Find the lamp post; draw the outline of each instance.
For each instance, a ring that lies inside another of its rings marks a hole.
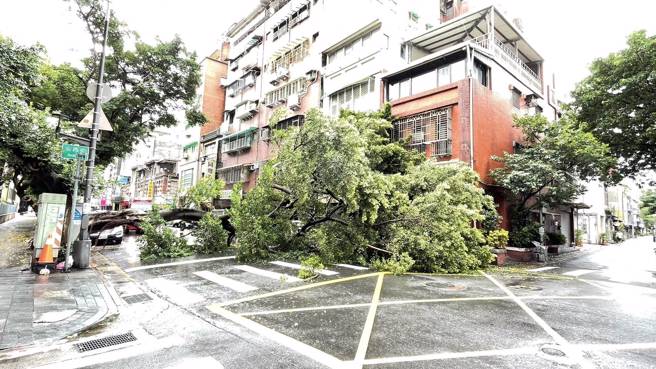
[[[110,18],[110,2],[108,0],[104,29],[104,36],[96,87],[94,103],[93,120],[90,132],[89,153],[85,183],[84,200],[79,241],[76,244],[74,259],[78,268],[88,268],[91,242],[88,229],[90,213],[90,206],[94,177],[94,169],[97,140],[99,129],[103,88],[103,84],[107,42]]]

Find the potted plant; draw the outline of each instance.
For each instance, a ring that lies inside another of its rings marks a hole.
[[[488,246],[492,248],[492,253],[496,255],[496,264],[501,266],[505,263],[507,256],[507,252],[506,247],[508,246],[509,234],[507,230],[501,229],[497,229],[489,232],[486,239]]]
[[[577,229],[575,233],[575,244],[578,248],[579,247],[583,245],[583,237],[585,236],[585,232],[583,230],[579,229]]]
[[[607,245],[608,241],[608,237],[606,233],[602,233],[600,236],[600,244],[603,245]]]

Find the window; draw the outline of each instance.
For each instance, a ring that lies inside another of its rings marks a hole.
[[[431,157],[451,156],[451,108],[433,110],[398,120],[394,122],[392,133],[392,139],[396,141],[407,141],[409,148],[424,152]]]
[[[290,65],[297,63],[301,61],[308,55],[309,49],[309,42],[305,41],[292,49],[293,50],[288,51],[276,59],[273,60],[269,65],[270,70],[273,74],[280,68],[289,68]]]
[[[286,33],[287,33],[288,27],[287,19],[286,19],[281,22],[281,23],[274,27],[273,28],[273,41],[275,41]]]
[[[193,174],[194,168],[189,168],[191,169],[184,170],[181,175],[181,182],[180,182],[182,191],[183,190],[185,190],[189,188],[193,185]]]
[[[407,79],[400,82],[399,98],[410,96],[411,92],[411,79]]]
[[[292,27],[293,27],[309,17],[309,3],[307,3],[299,8],[298,10],[291,14],[289,22],[291,28]]]
[[[211,144],[206,144],[204,147],[204,155],[208,155],[213,154],[217,152],[217,148],[215,143],[209,143]]]
[[[242,172],[242,165],[237,167],[223,169],[218,172],[218,177],[223,180],[226,184],[230,184],[239,182],[243,181]]]
[[[367,98],[374,90],[375,82],[375,78],[371,77],[365,81],[351,86],[331,94],[329,98],[330,110],[330,114],[336,117],[341,109],[348,109],[357,111],[361,111],[369,109],[372,107],[367,104]]]
[[[442,67],[438,69],[438,85],[439,87],[444,86],[451,83],[451,67],[449,64],[448,66]]]
[[[512,94],[512,104],[515,108],[519,109],[521,104],[521,92],[515,88],[512,88],[511,92]]]
[[[306,88],[306,78],[299,78],[271,92],[267,93],[266,98],[267,104],[272,106],[277,104],[282,101],[285,101],[289,95],[294,94],[301,94],[305,92]]]
[[[411,82],[412,84],[412,94],[417,94],[437,87],[437,74],[435,70],[431,70],[423,74],[413,77]]]
[[[327,64],[330,64],[340,59],[340,57],[348,55],[359,55],[358,50],[368,47],[372,42],[373,35],[379,30],[373,30],[362,35],[340,48],[328,54],[327,59]]]
[[[476,78],[478,82],[485,86],[489,86],[488,76],[488,72],[489,68],[485,65],[477,61],[474,64],[474,71]]]
[[[284,119],[276,123],[273,127],[274,129],[278,129],[283,130],[288,129],[292,127],[300,127],[303,125],[304,121],[304,116],[302,115],[297,115],[286,119]]]
[[[235,110],[228,110],[224,112],[224,122],[228,123],[226,124],[231,124],[234,122],[235,114]]]

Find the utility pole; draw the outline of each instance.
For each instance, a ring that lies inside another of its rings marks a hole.
[[[92,193],[94,177],[94,169],[97,139],[98,135],[101,110],[102,94],[107,43],[110,18],[110,1],[107,0],[107,8],[104,29],[104,36],[96,88],[94,104],[93,121],[90,134],[89,153],[85,183],[83,210],[79,242],[76,244],[75,257],[76,266],[80,268],[88,268],[91,242],[88,229],[90,213],[91,209],[90,204]]]

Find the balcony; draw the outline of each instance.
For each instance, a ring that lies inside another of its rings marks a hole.
[[[253,117],[258,111],[258,103],[255,101],[247,101],[242,104],[237,106],[235,110],[235,117],[242,120],[249,119]]]
[[[483,35],[469,41],[479,47],[489,51],[494,55],[495,59],[513,72],[521,77],[533,87],[541,91],[543,85],[541,79],[537,73],[526,64],[524,63],[515,50],[513,50],[510,46],[495,38],[492,38],[488,35]]]
[[[227,136],[222,139],[222,153],[226,153],[231,154],[249,150],[252,144],[255,131],[258,129],[253,127],[228,136]]]

